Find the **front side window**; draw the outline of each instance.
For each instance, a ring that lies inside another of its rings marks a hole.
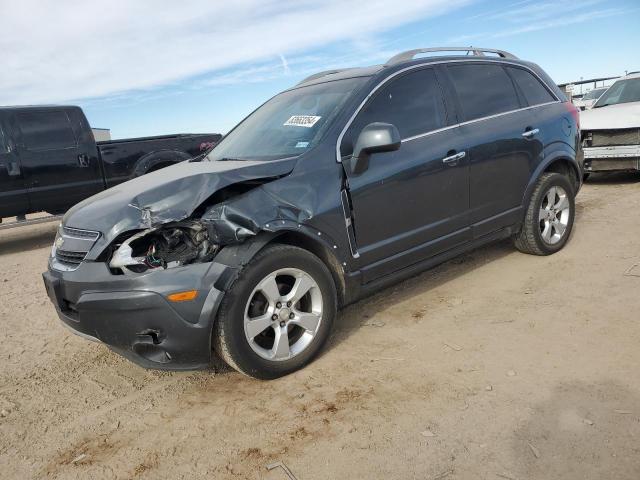
[[[33,112],[21,113],[17,115],[18,122],[24,144],[28,150],[49,150],[71,148],[75,147],[77,143],[70,121],[64,111],[35,111]]]
[[[518,86],[529,106],[533,106],[555,101],[555,99],[544,85],[530,72],[521,68],[513,67],[505,67],[510,73],[512,77]]]
[[[462,108],[464,120],[468,121],[497,114],[519,109],[520,105],[513,83],[502,66],[494,64],[461,64],[447,67]]]
[[[623,103],[640,102],[640,78],[629,78],[631,79],[620,80],[614,83],[599,99],[594,106],[594,108]]]
[[[223,139],[208,155],[207,159],[211,161],[230,159],[235,160],[272,160],[300,155],[318,143],[335,116],[351,93],[367,81],[366,77],[332,81],[286,91],[274,97],[256,110]]]
[[[364,107],[355,119],[345,140],[355,143],[355,136],[367,125],[374,122],[390,123],[397,127],[402,139],[426,133],[444,127],[446,123],[445,105],[442,93],[433,70],[429,68],[411,72],[389,82],[382,87]],[[344,150],[343,154],[351,153]],[[349,149],[345,144],[345,150]]]

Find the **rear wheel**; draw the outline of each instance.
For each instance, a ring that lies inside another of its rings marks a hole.
[[[213,342],[215,350],[230,366],[247,375],[263,379],[277,378],[299,369],[309,363],[322,347],[330,332],[337,308],[336,289],[330,272],[321,260],[304,249],[285,245],[274,245],[264,249],[246,266],[223,299],[215,325]]]
[[[573,226],[575,207],[573,188],[568,178],[558,173],[549,172],[541,175],[531,196],[522,228],[515,238],[515,245],[521,252],[538,255],[548,255],[561,250],[568,240]]]

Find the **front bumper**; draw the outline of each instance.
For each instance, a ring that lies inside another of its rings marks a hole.
[[[115,351],[143,367],[170,370],[188,370],[208,367],[211,360],[211,332],[217,309],[224,293],[223,279],[228,279],[232,268],[216,262],[190,265],[166,270],[158,270],[135,276],[112,275],[104,263],[84,261],[76,270],[63,272],[50,268],[43,275],[46,290],[64,324],[83,337],[97,340],[106,344]],[[195,300],[175,303],[165,299],[169,293],[197,289],[198,294]]]
[[[623,145],[619,146],[584,147],[585,167],[585,172],[610,171],[619,171],[623,170],[627,171],[640,170],[640,145]]]

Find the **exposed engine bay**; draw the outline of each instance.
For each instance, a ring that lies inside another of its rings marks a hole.
[[[223,246],[240,243],[264,230],[270,230],[268,222],[274,219],[299,224],[310,217],[309,213],[280,201],[271,193],[258,188],[278,178],[269,177],[250,181],[234,183],[220,190],[210,197],[199,207],[194,210],[189,218],[162,223],[150,208],[131,205],[139,212],[141,229],[135,230],[113,242],[108,250],[106,258],[113,274],[139,274],[156,269],[167,269],[195,263],[202,263],[211,261]],[[246,194],[253,192],[251,198]]]
[[[115,247],[109,264],[112,269],[120,270],[123,274],[140,273],[159,268],[166,269],[185,265],[196,262],[206,262],[212,260],[220,247],[210,241],[208,231],[201,223],[194,221],[185,221],[172,223],[138,232]]]

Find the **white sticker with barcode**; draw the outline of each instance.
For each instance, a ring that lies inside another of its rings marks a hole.
[[[310,128],[314,126],[321,118],[321,116],[303,115],[293,115],[282,125],[287,126],[297,126],[301,127]]]

